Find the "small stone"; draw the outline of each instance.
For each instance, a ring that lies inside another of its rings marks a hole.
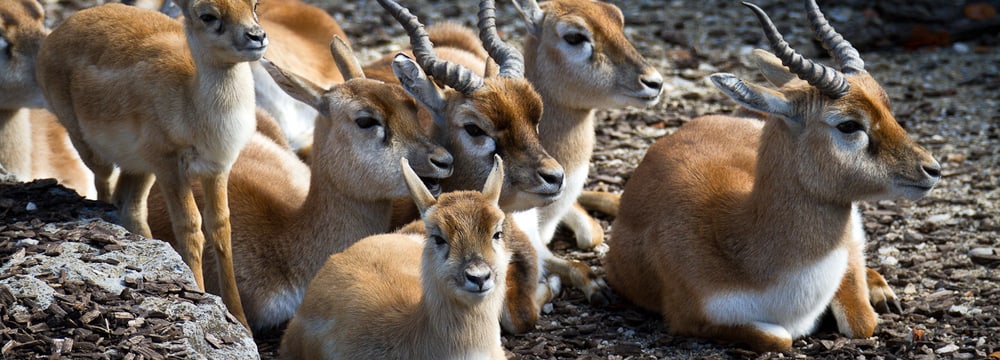
[[[960,349],[959,348],[958,346],[954,344],[950,344],[943,347],[939,348],[934,351],[937,354],[945,354],[954,352]]]
[[[25,210],[30,212],[31,211],[35,211],[38,209],[37,205],[33,202],[28,202],[26,206],[25,205]]]

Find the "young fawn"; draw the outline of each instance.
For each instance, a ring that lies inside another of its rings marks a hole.
[[[612,4],[589,0],[550,0],[540,4],[533,0],[512,0],[527,25],[527,35],[523,43],[526,77],[535,87],[542,98],[545,109],[538,129],[542,145],[564,168],[567,173],[563,196],[554,202],[539,209],[539,235],[544,244],[550,243],[560,222],[574,232],[577,246],[585,249],[594,247],[604,241],[604,230],[576,202],[585,184],[596,139],[594,114],[596,109],[630,106],[651,106],[659,101],[663,80],[659,72],[646,61],[624,34],[624,18],[620,9]]]
[[[83,161],[94,173],[99,198],[107,198],[111,188],[109,178],[116,164],[122,170],[112,197],[125,228],[145,236],[152,236],[146,221],[146,199],[155,177],[167,203],[179,253],[192,270],[199,286],[203,288],[202,253],[206,237],[216,249],[224,285],[221,296],[231,312],[246,325],[232,266],[227,183],[230,167],[255,130],[253,82],[249,62],[261,59],[267,44],[266,34],[256,21],[254,0],[178,0],[184,18],[183,25],[162,14],[119,4],[108,4],[84,10],[71,16],[44,41],[38,57],[38,81],[54,114],[66,128]],[[192,178],[201,181],[207,200],[200,214],[191,193]]]
[[[321,116],[317,118],[311,170],[292,153],[273,144],[262,136],[255,138],[240,155],[233,168],[229,184],[232,212],[234,261],[244,306],[253,329],[273,328],[288,320],[299,306],[306,287],[330,254],[342,251],[361,238],[390,231],[391,200],[408,194],[399,166],[394,165],[400,157],[406,157],[425,180],[446,177],[452,172],[452,156],[430,140],[417,121],[417,103],[401,87],[366,78],[347,44],[336,38],[330,49],[347,81],[328,90],[265,61],[260,62],[289,95],[315,108]],[[406,73],[407,78],[427,78],[411,60],[401,56],[394,66],[401,73],[413,70],[419,74]],[[169,238],[169,224],[161,217],[150,216],[153,233]],[[150,200],[151,214],[164,213],[162,201]],[[210,280],[208,287],[211,292],[219,288]]]
[[[6,0],[0,3],[0,62],[0,165],[9,173],[20,179],[26,180],[32,178],[31,142],[32,138],[31,122],[28,108],[41,108],[45,106],[45,100],[36,82],[35,71],[36,58],[40,47],[49,30],[44,23],[44,10],[37,0]]]
[[[813,0],[806,0],[807,12],[817,37],[838,63],[840,71],[803,58],[789,47],[766,14],[753,4],[744,3],[756,13],[775,55],[759,49],[755,54],[761,72],[778,90],[746,83],[730,74],[715,74],[710,78],[722,91],[759,117],[708,116],[697,118],[652,146],[625,188],[618,217],[613,226],[611,248],[605,260],[610,285],[642,308],[662,313],[672,333],[744,343],[757,350],[786,350],[795,338],[810,333],[825,309],[830,308],[841,333],[851,338],[870,337],[878,319],[872,306],[863,254],[865,235],[856,205],[858,201],[899,197],[917,199],[927,194],[940,179],[940,165],[905,133],[892,115],[887,94],[866,70],[858,52],[830,26]]]
[[[289,324],[282,341],[281,356],[288,359],[506,359],[500,340],[499,314],[503,303],[505,280],[509,255],[505,249],[504,214],[498,206],[503,180],[503,165],[497,155],[496,162],[481,193],[473,191],[448,192],[435,199],[403,159],[402,165],[406,183],[419,209],[427,235],[385,234],[362,239],[342,253],[332,255],[310,284],[301,307]]]

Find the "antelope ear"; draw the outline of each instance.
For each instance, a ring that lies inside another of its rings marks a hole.
[[[285,71],[265,58],[261,58],[259,62],[269,74],[274,81],[289,95],[298,100],[311,106],[325,116],[328,116],[328,111],[323,104],[323,100],[322,96],[325,90],[306,79],[297,75]]]
[[[779,88],[790,82],[798,79],[796,75],[790,72],[790,70],[782,64],[780,60],[772,53],[762,49],[754,49],[752,56],[757,65],[759,70],[770,83]]]
[[[337,35],[335,35],[330,45],[331,54],[339,70],[343,76],[345,81],[356,78],[364,80],[365,76],[361,65],[348,44]]]
[[[401,165],[405,182],[415,203],[417,206],[422,218],[426,213],[427,209],[436,204],[436,200],[418,176],[410,166],[407,159],[405,157],[401,159]]]
[[[405,54],[399,53],[394,58],[391,66],[395,75],[399,80],[405,90],[418,101],[426,107],[432,114],[435,122],[441,125],[445,124],[445,113],[446,101],[437,85],[427,77],[418,64]]]
[[[487,57],[485,64],[484,74],[483,78],[491,78],[496,77],[499,73],[499,66],[491,57]]]
[[[528,29],[531,34],[536,36],[540,34],[542,30],[542,22],[544,18],[544,13],[540,7],[536,0],[511,0],[515,7],[515,8],[525,21],[527,25]]]
[[[782,93],[754,84],[747,84],[732,74],[724,73],[717,73],[710,76],[714,84],[728,96],[741,105],[755,111],[777,115],[787,119],[792,119],[792,105]]]
[[[494,155],[495,161],[494,165],[487,179],[482,192],[487,199],[491,201],[493,205],[498,206],[499,200],[503,186],[504,180],[504,176],[503,161],[499,155]]]

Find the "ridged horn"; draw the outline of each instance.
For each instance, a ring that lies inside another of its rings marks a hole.
[[[861,58],[859,52],[831,26],[819,8],[815,0],[805,0],[806,6],[806,11],[816,37],[831,56],[835,58],[842,71],[848,74],[862,72],[864,71],[864,62]]]
[[[480,31],[479,35],[484,47],[492,58],[498,63],[500,67],[499,76],[510,78],[524,78],[524,62],[522,54],[516,49],[503,41],[500,37],[496,28],[495,0],[481,0],[478,15],[479,19],[478,26]]]
[[[385,9],[403,26],[409,37],[417,63],[421,65],[424,71],[432,76],[464,94],[469,94],[483,86],[483,79],[471,71],[457,64],[438,58],[433,49],[433,43],[429,40],[429,36],[420,20],[408,10],[393,0],[378,0],[379,4]]]
[[[774,53],[791,72],[818,89],[824,94],[834,99],[840,98],[849,92],[850,86],[843,74],[836,70],[805,58],[793,50],[784,39],[771,20],[763,10],[749,2],[741,3],[754,11],[762,27],[765,36],[768,40]]]

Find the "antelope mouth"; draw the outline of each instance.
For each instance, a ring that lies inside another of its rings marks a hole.
[[[442,188],[440,183],[442,179],[434,177],[419,177],[421,181],[427,189],[431,192],[433,196],[438,197],[442,192]]]

